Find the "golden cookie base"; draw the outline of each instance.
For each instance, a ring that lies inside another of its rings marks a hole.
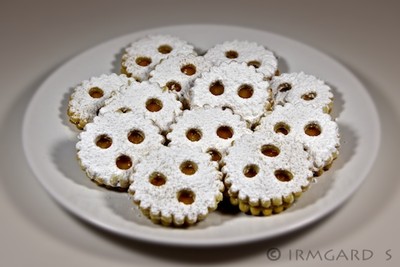
[[[140,201],[137,202],[135,201],[132,202],[137,205],[143,214],[144,215],[150,219],[154,224],[159,224],[163,226],[172,227],[180,227],[178,228],[187,227],[193,225],[203,220],[207,217],[209,213],[214,212],[217,207],[219,202],[222,201],[222,196],[220,197],[216,197],[215,202],[214,208],[210,207],[208,207],[208,213],[206,214],[198,214],[197,216],[194,220],[190,220],[186,215],[182,222],[180,221],[175,220],[173,213],[170,217],[165,217],[161,215],[161,213],[156,214],[152,214],[150,211],[151,207],[145,209],[140,206]]]
[[[316,171],[314,171],[314,177],[320,177],[323,173],[327,171],[332,167],[333,163],[337,158],[338,156],[338,152],[334,152],[330,158],[331,159],[328,159],[323,167]]]
[[[122,58],[121,63],[120,73],[125,75],[129,78],[134,78],[136,81],[141,82],[141,81],[142,80],[137,77],[133,76],[133,73],[129,72],[127,69],[125,57],[129,56],[125,54]]]
[[[129,186],[129,181],[125,181],[120,179],[118,176],[114,176],[111,180],[111,185],[106,183],[104,178],[102,178],[98,176],[93,176],[88,172],[86,167],[84,167],[79,157],[77,155],[77,159],[79,163],[80,167],[85,173],[87,177],[91,179],[94,183],[101,187],[103,187],[109,190],[120,192],[126,192]],[[117,184],[120,183],[118,187]]]
[[[79,130],[83,130],[88,121],[84,120],[81,120],[79,116],[75,113],[73,113],[68,107],[67,114],[71,123],[75,125]]]
[[[329,114],[332,112],[333,106],[333,101],[331,101],[327,106],[323,107],[323,112]]]
[[[259,200],[255,202],[250,202],[249,198],[243,199],[238,199],[238,193],[234,194],[228,190],[229,199],[231,204],[238,207],[241,212],[251,215],[258,216],[268,216],[280,213],[285,210],[292,206],[295,201],[302,195],[302,193],[308,190],[309,186],[305,187],[302,187],[302,190],[298,192],[294,192],[288,195],[278,198],[274,198],[267,201],[263,201]]]

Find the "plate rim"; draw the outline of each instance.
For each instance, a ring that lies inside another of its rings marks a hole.
[[[25,111],[22,124],[22,142],[25,157],[34,176],[45,189],[48,194],[63,208],[76,217],[105,230],[120,236],[151,243],[180,246],[206,247],[224,246],[240,244],[265,240],[289,233],[321,220],[338,208],[351,197],[354,192],[357,191],[370,172],[376,159],[381,142],[381,125],[376,106],[370,94],[364,85],[353,72],[337,60],[325,53],[311,46],[291,38],[269,31],[246,27],[232,25],[216,24],[182,24],[180,25],[173,25],[151,28],[114,37],[99,43],[80,52],[68,59],[47,76],[47,78],[38,86]],[[83,55],[100,47],[132,35],[143,35],[151,31],[171,31],[172,28],[183,28],[185,27],[189,28],[198,27],[212,27],[238,29],[270,34],[282,39],[290,40],[291,42],[311,50],[319,55],[324,57],[347,72],[351,77],[364,91],[369,105],[372,109],[373,119],[377,124],[374,135],[377,140],[370,159],[370,163],[367,168],[363,170],[362,179],[358,179],[351,189],[347,194],[340,194],[339,200],[317,213],[317,212],[299,221],[268,235],[254,234],[246,238],[233,236],[229,238],[216,238],[211,241],[205,240],[185,239],[173,240],[169,237],[155,237],[151,238],[146,234],[120,231],[110,225],[92,217],[79,210],[80,209],[53,192],[49,184],[45,184],[45,179],[41,176],[29,154],[27,130],[29,115],[34,108],[34,104],[38,101],[40,93],[51,78],[65,66],[72,63]]]

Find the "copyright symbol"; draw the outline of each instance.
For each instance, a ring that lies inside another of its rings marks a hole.
[[[281,255],[281,253],[279,249],[277,248],[271,248],[269,249],[268,249],[266,254],[268,259],[272,261],[276,261],[280,259]]]

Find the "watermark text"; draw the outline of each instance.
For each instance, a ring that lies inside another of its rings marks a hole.
[[[325,262],[339,261],[364,262],[374,260],[372,259],[379,260],[388,261],[392,260],[393,256],[392,249],[384,249],[380,251],[376,251],[369,249],[327,249],[323,250],[313,249],[298,249],[300,248],[293,249],[281,250],[277,248],[269,248],[266,253],[267,258],[271,261],[277,261],[281,259],[285,259],[291,261],[327,261]]]

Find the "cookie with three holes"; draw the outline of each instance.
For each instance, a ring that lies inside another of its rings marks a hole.
[[[206,218],[209,213],[217,208],[218,203],[222,200],[224,187],[222,180],[222,173],[218,171],[218,164],[211,160],[211,156],[197,148],[182,146],[175,146],[173,147],[163,147],[153,151],[143,158],[141,164],[137,166],[135,173],[131,177],[132,183],[129,188],[129,192],[132,196],[133,201],[137,204],[143,213],[156,223],[179,226],[186,225],[191,225]]]
[[[78,136],[79,141],[76,145],[78,159],[82,168],[86,173],[88,177],[99,184],[107,187],[125,189],[129,186],[129,179],[142,158],[153,150],[161,148],[165,138],[160,133],[160,129],[150,120],[145,118],[140,114],[132,112],[123,113],[119,112],[108,112],[110,113],[95,117],[94,121],[87,124],[84,130]]]
[[[310,181],[313,176],[311,169],[312,163],[308,153],[303,149],[303,145],[294,138],[260,132],[255,132],[250,134],[244,135],[235,142],[228,150],[228,154],[224,159],[224,166],[222,170],[225,175],[225,184],[228,189],[228,193],[231,203],[238,206],[241,211],[255,215],[270,215],[274,213],[279,213],[293,204],[294,200],[298,198],[310,185]]]

